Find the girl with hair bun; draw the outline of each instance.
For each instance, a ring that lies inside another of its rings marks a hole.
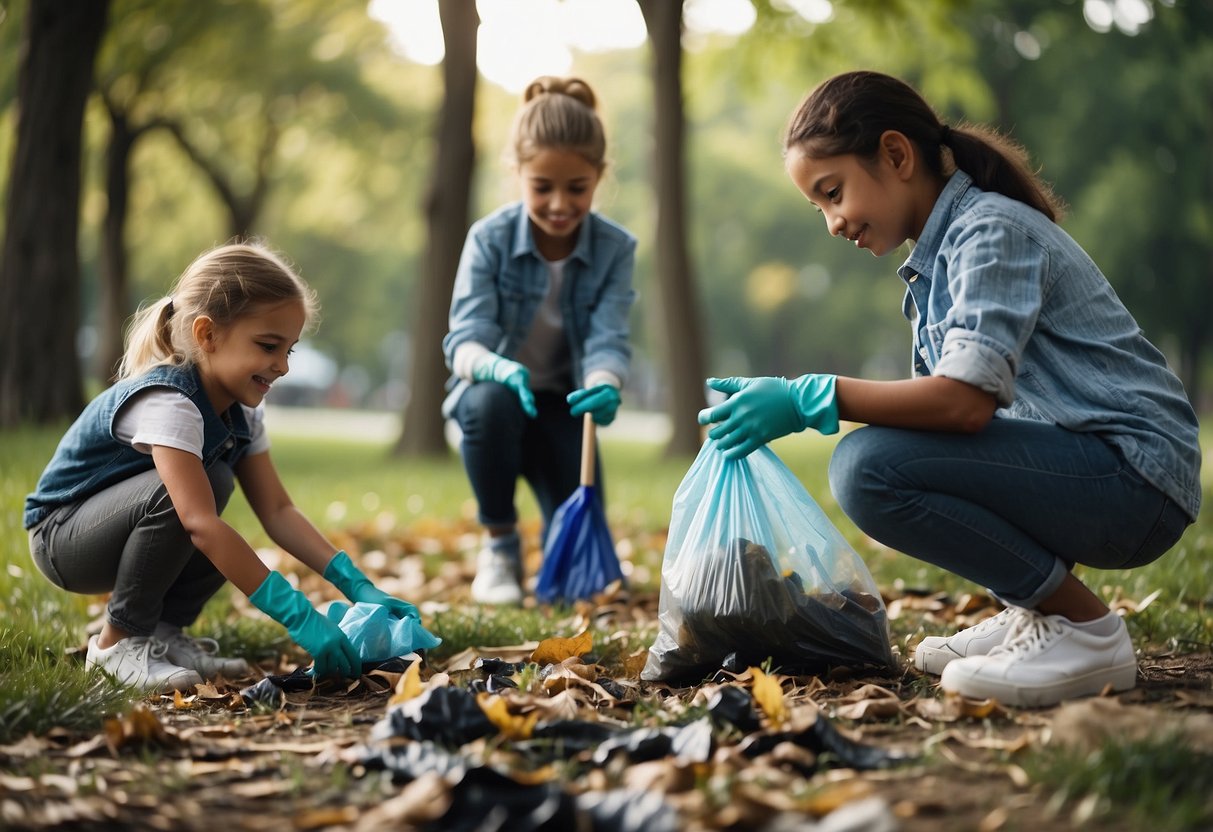
[[[462,431],[461,452],[486,533],[471,590],[474,600],[488,604],[518,604],[522,599],[522,563],[514,494],[520,476],[529,483],[542,513],[545,536],[554,512],[578,487],[583,414],[590,413],[596,424],[606,426],[615,419],[631,356],[628,319],[635,296],[632,281],[636,240],[628,231],[593,211],[593,197],[606,168],[606,140],[592,88],[579,78],[540,77],[528,85],[513,123],[507,155],[521,187],[522,199],[502,207],[473,224],[467,236],[454,287],[444,353],[452,376],[442,414],[457,421]]]
[[[739,459],[774,438],[809,428],[834,434],[841,419],[868,424],[840,439],[830,464],[830,486],[842,509],[862,530],[881,543],[985,586],[1007,606],[1000,614],[949,637],[930,636],[918,643],[913,663],[925,673],[939,674],[945,691],[1033,707],[1136,685],[1137,661],[1125,623],[1073,572],[1076,564],[1099,569],[1125,569],[1149,564],[1167,552],[1196,517],[1201,503],[1199,425],[1181,384],[1083,249],[1057,223],[1061,206],[1017,145],[986,126],[945,124],[910,85],[882,73],[859,71],[828,78],[805,99],[789,121],[785,144],[785,170],[824,218],[830,232],[879,257],[915,243],[897,273],[905,284],[904,313],[914,324],[913,378],[883,382],[812,373],[797,378],[711,379],[708,384],[732,397],[699,415],[726,454]]]

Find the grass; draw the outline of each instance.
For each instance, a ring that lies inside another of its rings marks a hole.
[[[100,601],[56,590],[32,565],[21,520],[22,502],[55,448],[61,429],[11,430],[0,437],[0,623],[0,743],[59,724],[83,730],[98,726],[103,715],[123,709],[132,697],[94,675],[85,674],[68,649],[80,645],[85,625],[101,613]],[[364,442],[292,437],[274,439],[274,458],[284,481],[303,512],[331,533],[369,523],[385,528],[435,521],[474,518],[475,508],[459,458],[422,462],[392,459],[384,446]],[[1158,599],[1128,621],[1137,644],[1187,651],[1211,648],[1213,633],[1213,510],[1207,508],[1175,549],[1157,563],[1132,571],[1080,572],[1106,600],[1123,597],[1139,600],[1158,590]],[[613,440],[607,435],[602,442],[611,529],[637,535],[665,531],[673,496],[691,460],[663,458],[657,445]],[[834,439],[800,436],[778,442],[775,449],[865,560],[882,589],[915,588],[953,592],[972,591],[974,587],[945,572],[882,548],[862,536],[842,515],[827,489],[826,470]],[[470,608],[438,613],[431,626],[444,637],[443,655],[451,655],[470,645],[515,643],[563,633],[551,633],[552,611],[540,609],[489,612]],[[222,592],[207,608],[197,631],[218,636],[227,645],[252,657],[270,655],[290,644],[281,628],[269,621],[232,616],[230,596]],[[239,493],[224,516],[256,546],[270,544]],[[655,589],[660,577],[660,551],[645,552],[633,582]],[[647,643],[653,633],[638,633],[630,639],[610,643],[605,660],[614,660]],[[539,513],[528,492],[522,487],[518,507],[525,521]],[[894,620],[894,637],[899,641],[922,634]],[[1213,466],[1205,465],[1205,493],[1213,492]],[[428,568],[457,553],[441,552],[429,555]]]
[[[1213,818],[1213,754],[1209,750],[1193,748],[1183,737],[1163,736],[1132,742],[1109,741],[1088,754],[1065,748],[1047,748],[1034,754],[1025,767],[1034,780],[1050,784],[1054,791],[1050,806],[1059,812],[1069,808],[1077,825],[1127,812],[1134,822],[1132,827],[1165,832],[1176,830],[1207,829]]]

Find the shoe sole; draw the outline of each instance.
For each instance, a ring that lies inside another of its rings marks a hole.
[[[940,686],[945,690],[974,699],[994,699],[1003,704],[1019,707],[1049,707],[1066,700],[1097,695],[1110,685],[1114,692],[1121,692],[1133,689],[1136,684],[1137,664],[1134,662],[1109,669],[1105,668],[1052,684],[1040,686],[1015,685],[1001,680],[988,680],[977,677],[965,677],[960,680],[947,680],[948,684]]]

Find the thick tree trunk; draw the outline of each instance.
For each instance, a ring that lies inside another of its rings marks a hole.
[[[80,277],[77,234],[78,230],[83,109],[92,83],[94,60],[106,21],[109,0],[31,0],[28,7],[17,91],[19,111],[16,141],[6,202],[6,235],[0,255],[0,427],[15,426],[26,420],[44,424],[76,416],[83,404],[81,373],[75,348],[80,317]]]
[[[106,159],[106,184],[107,206],[101,242],[101,249],[98,333],[99,337],[94,370],[102,379],[111,380],[116,370],[123,353],[123,324],[130,312],[125,231],[128,210],[130,157],[139,131],[132,129],[125,112],[110,108],[111,132]]]
[[[658,207],[656,267],[666,362],[668,398],[667,408],[673,433],[666,449],[667,455],[694,455],[701,445],[701,431],[695,417],[704,404],[704,361],[699,304],[688,251],[685,189],[684,146],[685,123],[681,81],[682,0],[638,0],[652,44],[656,142],[654,160]]]
[[[440,344],[447,330],[448,309],[460,255],[469,224],[470,200],[475,151],[472,131],[477,77],[476,54],[479,19],[474,0],[446,0],[439,4],[445,47],[443,70],[445,93],[436,139],[436,162],[425,204],[428,238],[412,328],[412,362],[409,399],[405,408],[403,428],[394,453],[409,456],[441,456],[447,454],[441,406],[447,372]]]

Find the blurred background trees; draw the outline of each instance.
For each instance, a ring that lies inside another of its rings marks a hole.
[[[522,83],[543,72],[584,76],[597,90],[608,133],[610,167],[598,208],[638,235],[635,376],[624,398],[628,406],[668,411],[684,426],[704,375],[830,372],[897,378],[907,371],[909,332],[900,312],[899,255],[877,262],[834,240],[783,174],[779,132],[803,94],[828,73],[867,66],[900,75],[918,86],[946,118],[990,122],[1020,140],[1071,207],[1064,226],[1085,246],[1203,405],[1213,386],[1213,0],[671,0],[682,35],[672,40],[649,0],[480,0],[480,76],[473,103],[474,170],[464,170],[470,220],[517,196],[511,173],[500,160]],[[439,15],[431,0],[281,0],[111,0],[84,113],[76,286],[52,289],[29,265],[0,265],[2,365],[28,365],[25,384],[53,377],[90,395],[109,380],[122,323],[142,300],[162,294],[194,255],[239,233],[260,236],[285,253],[320,294],[324,320],[276,398],[403,411],[413,396],[407,422],[435,418],[435,374],[414,369],[445,324],[449,264],[429,251],[439,232],[426,218],[446,141],[436,132],[444,101],[441,28],[406,52],[400,40],[421,31],[385,22],[405,13]],[[30,164],[16,155],[23,106],[18,87],[25,23],[37,0],[0,0],[0,181],[11,194]],[[674,44],[682,111],[659,87]],[[20,199],[1,220],[6,246],[30,215]],[[511,26],[512,45],[490,69],[491,34]],[[11,337],[21,326],[45,332],[36,351]],[[27,408],[19,418],[66,418],[71,402],[53,412]],[[463,236],[457,210],[441,219],[443,235]],[[662,141],[672,122],[681,123],[681,142]],[[28,299],[36,286],[57,302],[53,306]],[[670,165],[681,163],[682,183],[670,184]],[[434,432],[413,449],[433,451]],[[73,351],[82,375],[70,378]]]

